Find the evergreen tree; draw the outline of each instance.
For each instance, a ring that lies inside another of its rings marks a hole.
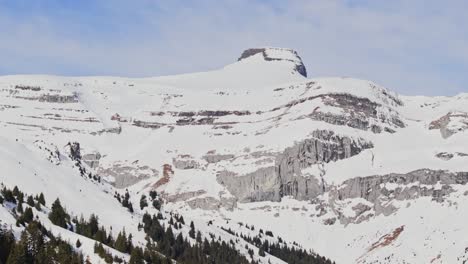
[[[13,232],[10,230],[3,230],[0,225],[0,263],[6,263],[8,257],[13,247],[15,247],[15,238]]]
[[[29,254],[35,259],[42,256],[43,251],[46,243],[45,242],[45,231],[41,224],[39,222],[33,221],[35,222],[30,222],[26,229],[24,236],[22,239],[28,246]]]
[[[131,253],[131,252],[133,249],[133,241],[132,243],[133,237],[131,233],[128,235],[127,244],[126,253]]]
[[[23,193],[19,191],[16,196],[17,198],[18,203],[24,203],[24,193]]]
[[[63,228],[67,228],[67,224],[69,217],[65,210],[62,206],[58,197],[52,205],[51,211],[49,214],[49,218],[53,224],[54,224]]]
[[[27,206],[19,217],[18,215],[17,221],[22,224],[29,223],[21,234],[19,240],[15,243],[15,238],[11,230],[6,232],[0,225],[0,264],[46,264],[50,263],[63,264],[82,264],[84,261],[81,254],[74,252],[73,247],[59,238],[55,237],[38,222],[34,220],[34,216],[31,206]],[[14,191],[19,206],[24,202],[24,194],[16,187]],[[60,211],[59,201],[54,208],[54,212]],[[28,204],[31,204],[31,200],[28,196]],[[5,193],[13,193],[13,191],[8,191]],[[54,216],[51,211],[52,219]],[[1,192],[4,193],[5,189]]]
[[[195,229],[193,221],[191,221],[190,226],[189,236],[194,239],[195,239]]]
[[[35,202],[35,208],[36,210],[41,211],[41,205],[38,201],[36,204]]]
[[[44,206],[45,206],[45,198],[43,193],[41,192],[37,199],[40,204]]]
[[[130,196],[128,190],[126,190],[126,192],[122,201],[122,205],[125,207],[128,207]]]
[[[17,186],[14,187],[12,192],[15,197],[19,197],[18,196],[20,192]]]
[[[145,264],[143,252],[141,248],[139,247],[135,247],[132,251],[130,257],[129,264]]]
[[[34,217],[32,209],[29,207],[25,209],[23,214],[18,218],[18,223],[22,224],[29,223],[33,220]]]
[[[20,242],[19,240],[12,249],[7,261],[6,264],[20,264],[18,263],[33,264],[34,260],[30,250],[27,242],[29,237],[26,230],[22,232]]]
[[[164,219],[161,213],[162,212],[158,212],[157,217],[157,219],[161,220]]]
[[[248,251],[249,256],[252,258],[253,258],[254,251],[253,250],[249,248]]]
[[[120,231],[115,242],[115,249],[121,252],[126,252],[127,246],[127,240],[125,232],[125,230],[123,230],[123,233],[121,232]]]
[[[14,196],[12,191],[6,188],[3,188],[2,190],[2,194],[4,198],[5,201],[13,203],[17,203],[16,202],[15,196]]]
[[[89,222],[86,229],[85,235],[89,237],[94,237],[99,230],[99,219],[97,215],[93,214],[91,214],[89,220]]]
[[[264,252],[263,248],[259,248],[259,253],[258,251],[259,256],[264,257],[266,256],[265,251]]]
[[[161,203],[158,199],[154,199],[156,200],[153,200],[152,204],[155,209],[160,210],[161,208]]]
[[[153,201],[156,197],[157,195],[157,192],[154,190],[151,190],[149,193],[150,196]]]
[[[6,263],[7,264],[18,264],[22,263],[26,264],[33,263],[31,258],[29,254],[28,253],[27,245],[23,242],[15,244],[10,254]]]
[[[35,205],[34,200],[32,196],[28,196],[27,201],[27,203],[30,207],[34,207]]]
[[[23,213],[24,209],[23,208],[22,202],[18,202],[16,209],[17,212],[19,213]]]
[[[148,206],[147,199],[145,195],[142,195],[140,201],[140,209],[142,210],[146,207]]]
[[[77,238],[76,244],[76,248],[80,248],[81,246],[82,245],[80,240],[78,239]]]

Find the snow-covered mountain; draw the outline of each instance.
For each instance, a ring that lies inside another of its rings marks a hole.
[[[102,224],[118,231],[123,229],[132,234],[135,242],[145,246],[145,235],[138,226],[145,211],[159,212],[153,208],[139,209],[140,196],[156,189],[164,201],[163,213],[179,213],[194,223],[205,236],[211,233],[228,241],[236,236],[224,230],[233,229],[239,234],[252,236],[256,233],[245,225],[272,231],[274,235],[339,263],[461,263],[468,261],[468,227],[465,223],[468,214],[468,164],[468,93],[452,97],[401,96],[371,81],[348,78],[310,78],[299,55],[294,50],[277,48],[260,48],[245,50],[236,62],[216,71],[150,78],[27,76],[0,76],[0,162],[0,182],[9,187],[17,186],[26,193],[44,193],[49,205],[58,197],[72,214],[88,216],[96,212]],[[256,247],[240,239],[235,246],[241,253],[260,263],[285,263],[273,255],[260,256],[256,251],[250,257],[245,246]],[[116,192],[123,194],[128,190],[136,211],[129,213],[114,196]],[[13,225],[10,208],[0,206],[0,221]],[[92,252],[93,241],[82,239],[88,246],[80,248],[97,263],[102,260]],[[78,235],[49,225],[56,232],[66,238]],[[190,231],[188,226],[179,230],[184,233]]]

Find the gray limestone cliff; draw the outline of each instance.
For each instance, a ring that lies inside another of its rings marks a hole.
[[[326,163],[351,157],[358,154],[363,150],[373,147],[372,143],[361,139],[354,139],[344,136],[336,135],[334,132],[326,130],[317,130],[312,133],[312,137],[297,143],[293,146],[286,149],[281,153],[276,156],[275,166],[261,168],[251,173],[244,175],[237,175],[228,171],[222,171],[218,173],[217,180],[242,202],[265,201],[278,201],[284,196],[292,196],[297,199],[304,200],[313,198],[321,194],[326,188],[322,181],[310,175],[302,175],[302,170],[315,164]]]

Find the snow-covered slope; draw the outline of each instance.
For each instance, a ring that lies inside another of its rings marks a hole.
[[[462,263],[465,259],[466,240],[463,236],[468,230],[463,224],[468,212],[463,206],[468,188],[468,93],[452,97],[423,97],[401,96],[373,82],[348,78],[307,78],[306,70],[297,52],[288,49],[261,48],[246,50],[236,62],[217,71],[171,76],[137,79],[109,77],[0,76],[0,164],[5,170],[0,179],[7,186],[17,185],[29,193],[44,192],[49,203],[59,196],[75,215],[97,213],[104,224],[118,230],[124,227],[143,245],[145,236],[137,227],[139,210],[132,215],[123,208],[113,196],[114,192],[129,190],[136,205],[141,194],[153,189],[162,194],[166,202],[164,210],[181,212],[202,227],[210,220],[219,224],[207,228],[204,232],[222,232],[218,227],[234,226],[241,222],[271,230],[279,236],[341,263]],[[101,184],[82,176],[68,154],[69,142],[79,142],[82,160],[88,171],[103,178]],[[1,221],[10,221],[2,212]],[[255,257],[266,263],[268,258]],[[282,262],[271,256],[270,261]]]

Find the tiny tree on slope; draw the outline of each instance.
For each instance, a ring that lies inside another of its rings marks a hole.
[[[146,207],[148,206],[147,199],[146,200],[146,195],[142,195],[140,201],[140,209],[142,210]]]
[[[190,226],[189,236],[194,239],[195,239],[195,229],[193,221],[191,221]]]
[[[62,206],[58,197],[52,205],[52,209],[49,215],[49,218],[53,224],[54,224],[61,227],[66,228],[69,217],[65,210]]]

